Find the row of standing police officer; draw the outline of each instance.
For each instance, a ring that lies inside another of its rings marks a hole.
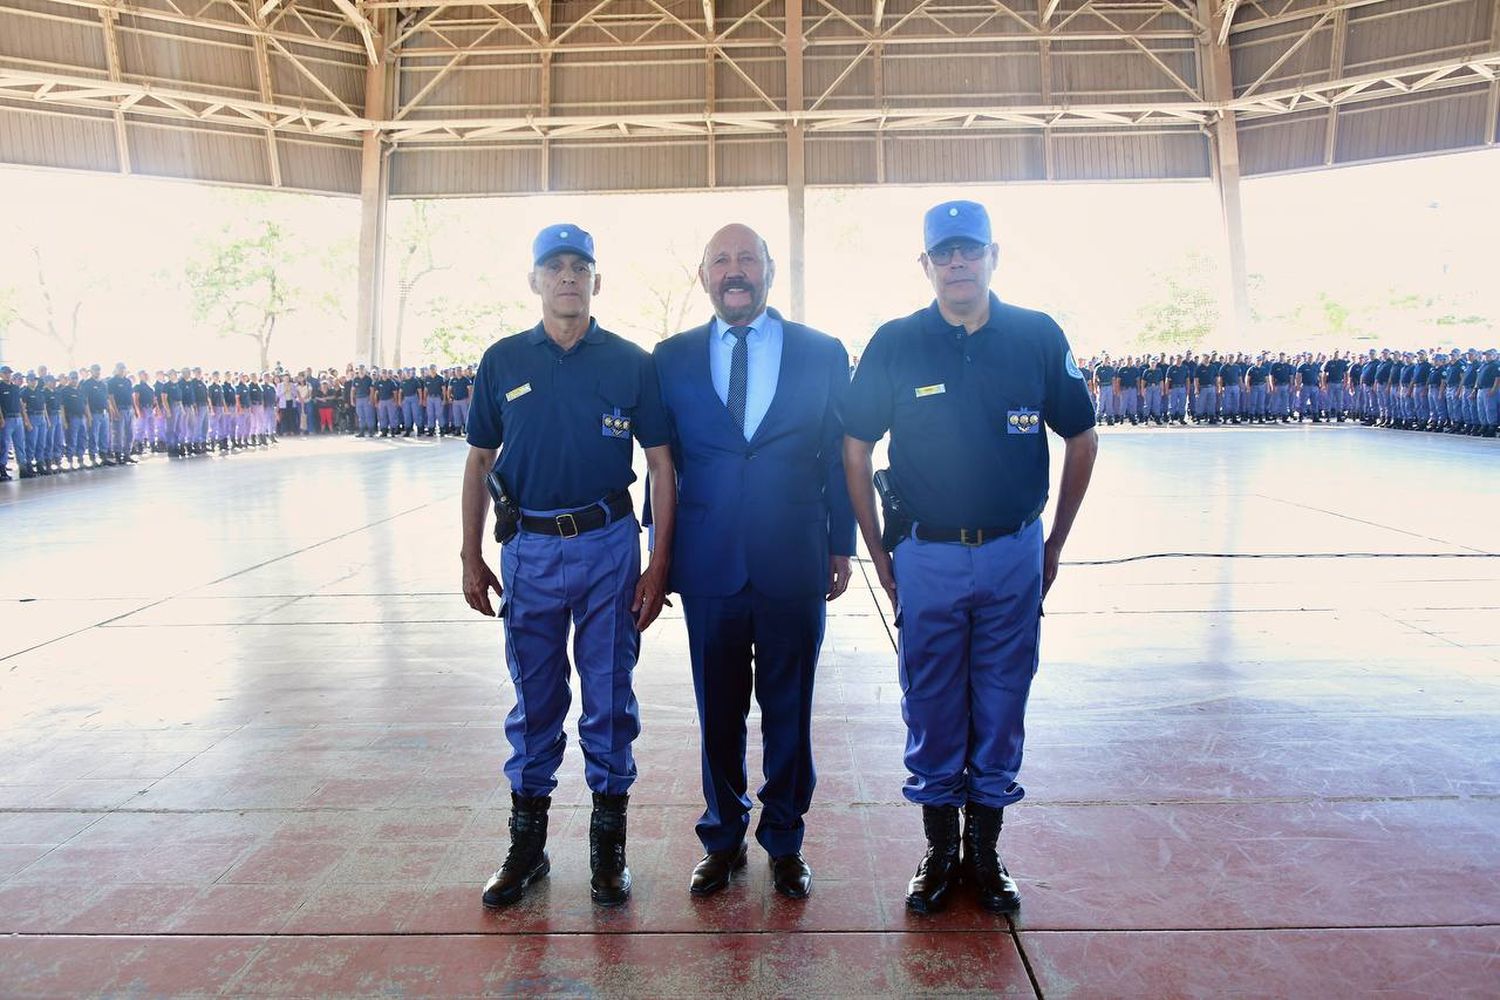
[[[1098,419],[1106,424],[1186,424],[1190,415],[1199,424],[1362,420],[1367,425],[1494,437],[1500,417],[1500,351],[1457,351],[1368,351],[1368,356],[1334,354],[1261,355],[1253,361],[1245,354],[1216,355],[1128,356],[1116,364],[1108,355],[1089,360],[1084,367],[1097,402]]]

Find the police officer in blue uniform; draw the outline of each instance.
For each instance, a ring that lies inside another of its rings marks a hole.
[[[474,376],[474,368],[470,365],[455,375],[450,384],[451,404],[452,402],[451,417],[454,434],[466,434],[471,392]]]
[[[349,402],[355,413],[356,419],[356,438],[374,437],[376,431],[375,408],[372,392],[374,382],[365,365],[360,365],[356,375],[349,382]]]
[[[1015,779],[1021,763],[1025,703],[1037,665],[1041,604],[1058,568],[1061,552],[1087,487],[1098,447],[1093,406],[1064,334],[1049,316],[1003,303],[988,290],[999,258],[986,210],[975,202],[938,204],[925,215],[922,265],[937,297],[930,306],[878,329],[856,370],[845,411],[845,468],[851,500],[878,577],[896,611],[903,714],[908,728],[905,796],[921,806],[928,848],[908,888],[907,907],[924,914],[942,909],[962,869],[986,910],[1014,912],[1021,898],[996,850],[1005,808],[1025,794]],[[889,477],[881,494],[889,511],[910,519],[910,526],[882,537],[871,479],[873,443],[891,433]],[[1048,427],[1067,440],[1060,495],[1051,533],[1044,543],[1040,519],[1048,494]]]
[[[504,767],[512,789],[509,853],[482,893],[486,907],[510,905],[551,868],[545,848],[548,810],[566,740],[563,727],[569,706],[568,631],[571,618],[582,703],[579,737],[594,805],[590,826],[591,897],[602,906],[624,903],[632,886],[625,856],[627,794],[637,774],[631,747],[640,727],[631,683],[641,633],[656,618],[665,599],[675,514],[675,477],[670,452],[670,434],[654,366],[647,352],[599,326],[589,307],[600,286],[592,237],[574,224],[545,227],[534,240],[530,288],[541,298],[543,318],[532,330],[502,339],[486,351],[477,374],[468,430],[470,449],[463,481],[463,583],[467,603],[484,614],[494,615],[488,592],[497,592],[516,701],[504,727],[514,752]],[[519,531],[503,544],[499,579],[482,559],[481,540],[487,503],[486,479],[492,469],[519,509]],[[640,573],[640,528],[631,507],[632,437],[646,451],[656,535],[653,556],[645,573]]]
[[[24,376],[19,372],[13,372],[9,366],[2,366],[0,370],[0,422],[0,471],[0,482],[12,479],[7,470],[7,464],[12,452],[15,458],[19,477],[23,479],[30,478],[31,474],[27,458],[27,437],[28,425],[22,395]]]

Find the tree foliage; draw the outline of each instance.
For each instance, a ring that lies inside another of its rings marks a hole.
[[[1215,262],[1208,254],[1195,251],[1187,255],[1177,267],[1154,274],[1159,286],[1159,295],[1139,308],[1136,316],[1139,326],[1137,341],[1142,348],[1164,353],[1178,353],[1196,348],[1217,329],[1221,320],[1220,298],[1216,291],[1218,278]]]
[[[522,314],[520,304],[496,299],[460,300],[445,296],[435,297],[421,312],[433,324],[422,344],[424,357],[428,362],[444,366],[477,364],[484,351],[497,340],[509,333],[512,319]]]
[[[215,236],[201,243],[197,257],[186,265],[185,277],[196,321],[211,325],[221,336],[245,336],[257,344],[261,371],[268,370],[271,343],[281,319],[310,305],[333,309],[336,299],[331,293],[306,286],[298,278],[299,271],[313,251],[294,242],[286,226],[265,216],[228,224]]]

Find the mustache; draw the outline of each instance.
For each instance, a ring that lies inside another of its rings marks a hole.
[[[727,278],[719,285],[719,291],[721,295],[727,292],[737,290],[749,292],[753,294],[758,292],[758,288],[751,282],[745,279],[739,278]]]

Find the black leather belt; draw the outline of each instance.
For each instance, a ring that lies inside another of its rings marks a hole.
[[[523,530],[535,533],[566,538],[571,538],[583,533],[599,529],[632,513],[632,505],[628,491],[620,491],[607,497],[599,504],[552,516],[522,515],[520,525]]]
[[[1028,527],[1040,517],[1045,505],[1039,507],[1018,525],[1000,528],[945,528],[930,526],[919,523],[915,524],[914,533],[916,538],[923,541],[948,543],[957,542],[967,546],[979,546],[999,538],[1014,535]]]

